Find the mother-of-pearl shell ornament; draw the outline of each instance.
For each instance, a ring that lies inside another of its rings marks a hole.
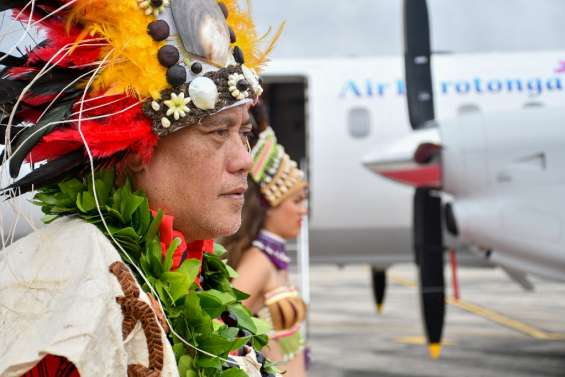
[[[188,53],[205,59],[205,60],[221,67],[226,65],[230,51],[230,39],[228,26],[224,16],[216,0],[171,0],[171,6],[172,14],[176,29],[184,47]]]
[[[205,76],[201,76],[196,78],[190,82],[188,90],[191,99],[195,106],[203,110],[209,110],[214,109],[218,98],[218,90],[213,80]]]

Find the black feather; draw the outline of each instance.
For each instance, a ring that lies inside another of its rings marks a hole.
[[[47,11],[59,8],[62,5],[60,1],[52,0],[36,0],[36,3],[34,7],[34,13],[40,18],[47,15]],[[28,0],[0,0],[0,12],[10,9],[23,9],[25,5],[30,1]]]
[[[0,12],[3,11],[10,9],[23,7],[28,2],[24,0],[3,0],[1,1],[0,2]]]
[[[7,124],[9,120],[11,112],[11,109],[6,107],[2,108],[2,106],[0,106],[0,121],[1,125],[0,127],[7,128]],[[13,118],[11,123],[13,128],[14,127],[22,125],[23,121],[20,117],[16,114]],[[12,131],[11,133],[11,137],[13,140],[14,131]]]
[[[62,157],[42,165],[28,174],[24,177],[16,182],[0,190],[0,195],[6,199],[15,197],[30,191],[33,189],[38,189],[44,186],[56,183],[68,176],[75,175],[87,167],[88,163],[84,156],[84,148],[80,149]]]
[[[10,160],[9,171],[12,178],[16,178],[18,175],[23,161],[36,144],[40,141],[42,137],[49,133],[62,124],[48,124],[52,122],[55,122],[67,119],[70,115],[72,106],[74,102],[74,97],[61,103],[46,114],[35,126],[26,128],[20,135],[17,141],[12,148],[14,152]]]
[[[26,92],[24,96],[24,100],[31,100],[36,97],[41,96],[46,96],[44,103],[49,102],[51,96],[59,95],[63,98],[68,95],[75,93],[79,90],[78,83],[71,85],[78,78],[86,71],[73,69],[56,69],[44,75],[35,82]],[[33,71],[28,73],[18,75],[16,79],[0,79],[0,105],[10,103],[14,103],[21,94],[26,85],[37,75],[37,72]]]
[[[84,70],[56,67],[46,74],[43,75],[34,83],[34,87],[48,84],[52,84],[54,82],[64,82],[68,83],[76,79],[83,74],[88,72]],[[35,77],[35,73],[33,76]]]
[[[12,141],[15,141],[19,135],[23,132],[26,127],[14,125],[11,128],[10,133],[10,137]],[[4,145],[5,141],[6,132],[8,127],[4,124],[0,124],[0,145]],[[0,155],[0,164],[1,162],[1,157]]]
[[[30,91],[25,94],[24,101],[30,101],[34,99],[36,100],[33,107],[37,107],[44,106],[53,100],[58,94],[59,96],[57,101],[65,100],[71,96],[75,97],[83,91],[73,85],[68,86],[73,81],[69,80],[70,81],[56,81],[33,86]],[[41,96],[46,96],[42,98]]]
[[[19,57],[18,57],[0,52],[0,64],[5,66],[14,67],[22,66],[26,63],[28,56],[26,55]]]
[[[0,79],[0,105],[1,105],[13,102],[18,98],[25,87],[26,83],[25,82],[6,79]]]

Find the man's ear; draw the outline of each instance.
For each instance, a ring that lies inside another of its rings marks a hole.
[[[138,174],[142,173],[145,169],[145,165],[142,159],[138,154],[134,153],[131,153],[127,155],[125,159],[125,163],[126,171],[133,174]]]

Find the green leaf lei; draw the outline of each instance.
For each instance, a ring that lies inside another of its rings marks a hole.
[[[252,345],[256,352],[267,344],[269,327],[265,322],[253,317],[248,309],[240,303],[249,296],[232,287],[229,280],[238,274],[221,259],[226,250],[221,245],[215,244],[214,254],[204,253],[202,267],[197,259],[184,260],[177,270],[171,270],[173,252],[178,245],[178,238],[173,242],[163,258],[158,230],[163,214],[161,210],[153,217],[146,196],[140,192],[134,192],[128,179],[121,187],[116,187],[114,170],[99,170],[94,175],[96,192],[102,214],[113,237],[131,258],[136,266],[141,269],[159,296],[163,309],[175,332],[195,347],[217,356],[212,357],[188,347],[170,332],[169,339],[172,345],[181,377],[246,377],[246,373],[230,364],[221,361],[228,358],[229,351],[239,350],[244,345]],[[95,202],[91,174],[81,179],[71,178],[43,188],[34,196],[34,203],[40,206],[45,214],[44,222],[48,223],[61,216],[74,215],[96,226],[109,238],[108,232],[102,221]],[[268,360],[262,367],[262,374],[276,373],[274,366]],[[215,318],[228,314],[236,319],[229,326]],[[200,289],[195,282],[201,267],[202,278]],[[141,284],[144,291],[149,292],[148,284]],[[143,281],[133,268],[139,283]],[[130,260],[122,254],[122,258],[127,264]]]

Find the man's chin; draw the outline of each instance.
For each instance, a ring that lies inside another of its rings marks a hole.
[[[205,231],[208,239],[230,236],[238,231],[241,225],[241,207],[232,205],[231,203],[220,200],[221,201],[216,201],[214,206],[210,206],[201,212],[206,213],[199,218],[194,220],[198,222],[199,228]]]
[[[229,210],[225,211],[218,211],[218,216],[215,216],[216,222],[216,228],[218,235],[215,237],[224,237],[229,236],[234,234],[238,231],[240,227],[242,222],[241,217],[241,210],[234,210],[234,208],[230,208]]]
[[[219,225],[217,230],[219,234],[215,237],[225,237],[230,236],[236,233],[239,229],[241,225],[241,217],[240,217],[236,219],[233,219],[233,221],[224,221],[220,224],[217,225]]]

